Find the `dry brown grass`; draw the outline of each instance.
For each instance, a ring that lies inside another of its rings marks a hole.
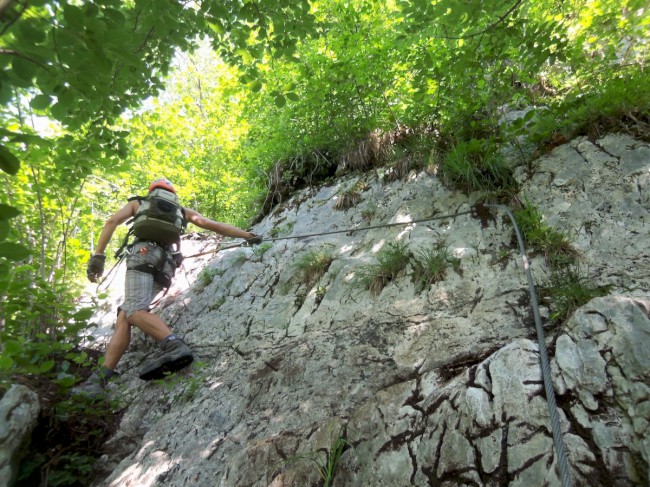
[[[340,211],[344,211],[353,207],[357,205],[361,200],[361,195],[355,190],[351,190],[341,194],[338,198],[334,206],[334,209]]]

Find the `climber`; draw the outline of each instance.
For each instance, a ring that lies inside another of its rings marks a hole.
[[[135,234],[135,241],[127,247],[124,301],[119,308],[114,332],[108,344],[102,368],[93,374],[83,383],[73,389],[73,395],[81,395],[94,399],[102,396],[107,382],[115,373],[115,367],[129,345],[131,338],[131,326],[136,326],[159,343],[161,351],[159,356],[145,362],[139,373],[140,379],[151,380],[164,377],[165,373],[177,371],[190,364],[193,359],[192,351],[182,338],[178,337],[160,317],[150,312],[150,306],[155,296],[164,288],[169,287],[176,268],[180,263],[180,237],[188,222],[227,237],[245,238],[247,244],[255,245],[262,241],[261,237],[233,226],[208,219],[194,210],[180,206],[173,184],[167,178],[158,178],[150,184],[148,197],[134,197],[106,221],[100,234],[96,249],[87,264],[87,277],[92,282],[97,282],[104,272],[105,250],[117,226],[132,218],[133,225],[129,233]]]

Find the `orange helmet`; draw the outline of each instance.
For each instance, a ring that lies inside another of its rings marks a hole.
[[[164,178],[158,178],[151,183],[149,187],[149,192],[153,191],[156,188],[161,188],[169,191],[173,193],[176,193],[176,191],[172,184],[168,179]]]

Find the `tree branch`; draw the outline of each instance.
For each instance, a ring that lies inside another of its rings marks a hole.
[[[49,71],[50,67],[44,64],[38,60],[24,54],[18,51],[10,49],[4,49],[0,48],[0,55],[10,55],[22,58],[31,62]]]
[[[135,50],[136,53],[141,51],[145,47],[149,40],[152,36],[155,30],[155,26],[152,26],[141,43],[140,44]]]

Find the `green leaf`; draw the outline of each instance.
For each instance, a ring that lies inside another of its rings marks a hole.
[[[285,106],[286,104],[286,98],[281,94],[279,94],[275,96],[274,101],[275,105],[279,108],[281,108]]]
[[[46,372],[50,370],[54,367],[55,363],[54,360],[48,360],[40,364],[39,368],[41,372]]]
[[[293,92],[289,92],[285,94],[286,98],[290,100],[291,101],[297,101],[300,99],[299,95]]]
[[[120,26],[126,22],[126,18],[123,13],[118,10],[112,8],[108,8],[104,10],[104,14],[106,18],[111,20],[111,22]]]
[[[0,357],[0,370],[7,370],[11,369],[14,364],[14,362],[12,358],[4,355]]]
[[[208,22],[209,27],[215,34],[219,35],[223,35],[225,32],[225,28],[219,23]]]
[[[4,83],[0,83],[0,105],[5,105],[12,99],[13,95],[12,85],[6,82],[2,82]]]
[[[74,313],[73,318],[74,316],[75,320],[82,321],[88,320],[93,314],[94,310],[91,308],[84,308]]]
[[[20,342],[13,340],[9,340],[4,343],[4,349],[5,355],[15,355],[23,351],[23,346]]]
[[[30,105],[33,109],[38,110],[43,110],[50,106],[52,100],[50,96],[41,94],[36,96],[30,101]]]
[[[37,146],[49,146],[52,142],[37,135],[31,134],[13,133],[11,137],[12,142],[20,142],[28,145]]]
[[[30,256],[31,254],[30,250],[23,246],[22,245],[10,242],[2,242],[0,245],[0,257],[3,257],[13,261],[18,261],[23,260]]]
[[[8,220],[6,220],[0,219],[0,242],[4,241],[7,237],[9,235],[10,227]],[[2,271],[0,268],[0,272]]]
[[[16,157],[4,146],[0,144],[0,169],[12,175],[16,175],[20,167],[20,163]]]
[[[62,387],[68,388],[74,385],[76,381],[75,377],[71,375],[66,375],[60,378],[57,378],[55,382]]]
[[[260,91],[262,89],[263,85],[261,81],[259,80],[255,80],[248,85],[249,89],[254,93],[256,93]]]
[[[15,75],[19,78],[30,83],[35,74],[36,68],[36,64],[33,62],[28,60],[21,57],[15,56],[12,62],[12,68]]]
[[[84,31],[84,14],[80,8],[69,4],[64,6],[64,18],[68,25],[77,31]]]
[[[42,28],[39,28],[34,25],[33,19],[20,19],[23,20],[19,24],[19,31],[23,38],[33,44],[37,44],[42,42],[46,40],[46,35]]]
[[[9,205],[0,203],[0,220],[7,220],[13,218],[14,218],[19,215],[20,215],[20,211],[14,207],[13,207]]]

